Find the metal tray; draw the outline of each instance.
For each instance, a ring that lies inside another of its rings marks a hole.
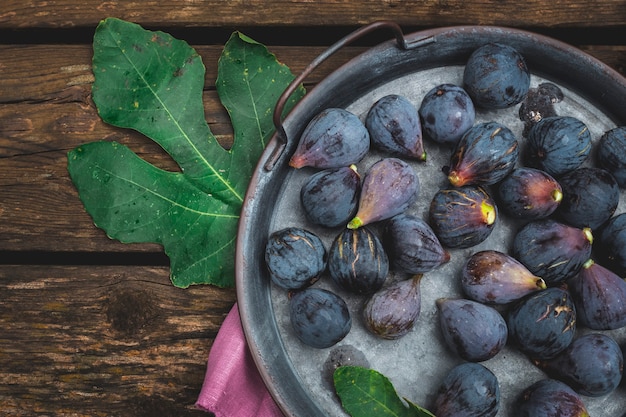
[[[499,27],[469,26],[434,29],[403,36],[394,23],[380,22],[339,41],[302,73],[307,74],[330,54],[367,31],[384,27],[392,28],[396,38],[370,49],[339,68],[306,94],[282,123],[277,111],[277,132],[261,158],[248,190],[241,215],[236,258],[236,280],[238,301],[244,330],[255,362],[271,394],[287,417],[346,416],[324,371],[324,365],[334,348],[316,350],[300,343],[291,330],[287,310],[287,292],[271,284],[263,260],[264,245],[271,232],[287,226],[302,226],[317,233],[328,246],[341,229],[323,229],[307,223],[299,203],[299,187],[314,170],[306,168],[295,170],[286,165],[300,134],[310,119],[326,107],[343,107],[363,118],[376,99],[390,93],[403,94],[418,107],[424,94],[437,84],[445,82],[461,85],[464,62],[475,48],[488,42],[501,42],[513,46],[523,54],[532,73],[531,88],[542,82],[552,82],[563,90],[566,99],[555,105],[558,114],[575,116],[587,124],[595,141],[608,129],[626,124],[626,80],[601,62],[564,43],[529,32]],[[464,260],[475,251],[488,248],[508,251],[512,232],[518,225],[501,215],[494,231],[486,241],[473,248],[451,251],[452,261],[435,271],[426,273],[421,283],[422,311],[413,331],[401,339],[389,341],[376,338],[365,331],[360,318],[360,307],[365,299],[346,294],[323,278],[314,285],[328,288],[342,295],[348,303],[353,319],[352,331],[336,346],[347,346],[364,353],[370,367],[389,377],[400,396],[431,409],[436,389],[450,368],[461,361],[446,348],[439,333],[435,300],[440,297],[461,296],[458,282],[459,270]],[[495,373],[500,383],[502,400],[499,417],[513,416],[513,401],[522,389],[545,375],[514,349],[507,347],[494,358],[482,363]],[[427,141],[428,162],[411,162],[421,180],[420,198],[408,211],[426,218],[433,194],[447,182],[440,168],[447,164],[450,150]],[[624,383],[611,395],[599,398],[582,397],[593,417],[614,417],[626,410],[626,388]],[[497,120],[511,128],[522,142],[522,124],[516,106],[507,110],[477,111],[477,122]],[[368,166],[384,155],[372,152],[359,165],[359,172],[364,173]],[[623,347],[626,343],[626,328],[609,332]],[[302,79],[301,75],[285,92],[281,100],[285,100]],[[625,192],[617,211],[626,211]]]

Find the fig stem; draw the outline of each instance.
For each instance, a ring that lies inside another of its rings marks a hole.
[[[355,217],[348,223],[347,228],[350,229],[357,229],[363,225],[363,224],[362,220],[359,217]]]

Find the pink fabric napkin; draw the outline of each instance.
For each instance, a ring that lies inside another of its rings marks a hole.
[[[216,417],[284,417],[284,416],[266,388],[247,346],[241,323],[237,304],[235,303],[222,325],[209,354],[206,373],[203,385],[196,404],[199,409],[214,413]]]

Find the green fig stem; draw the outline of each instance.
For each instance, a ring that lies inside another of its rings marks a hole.
[[[347,228],[350,229],[357,229],[363,225],[363,224],[362,220],[359,217],[355,217],[348,223]]]
[[[563,194],[560,190],[556,189],[551,193],[551,196],[554,202],[559,203],[562,201],[563,195]]]
[[[423,162],[425,162],[427,159],[427,153],[424,151],[420,156],[419,160]]]
[[[588,269],[590,267],[595,263],[593,259],[590,258],[590,259],[586,261],[583,265],[584,270],[585,269]]]
[[[545,282],[542,278],[538,278],[536,282],[536,286],[540,289],[543,290],[547,288],[547,286]]]
[[[593,234],[591,228],[587,227],[586,227],[582,229],[585,236],[591,245],[593,242]]]

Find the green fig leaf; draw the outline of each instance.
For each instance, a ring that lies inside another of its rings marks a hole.
[[[374,370],[356,366],[340,366],[334,373],[335,390],[341,401],[343,408],[353,417],[368,417],[372,416],[383,417],[436,417],[427,410],[399,397],[389,379],[380,373]]]
[[[112,238],[125,243],[160,243],[170,259],[172,283],[181,288],[194,284],[211,284],[224,287],[234,286],[234,253],[239,215],[246,190],[261,153],[274,132],[272,117],[276,101],[294,77],[265,47],[236,31],[226,43],[218,64],[217,92],[231,118],[234,134],[233,146],[228,151],[218,143],[206,122],[202,98],[205,68],[198,53],[186,43],[162,32],[145,30],[139,25],[114,18],[107,18],[98,25],[94,37],[93,76],[93,98],[101,118],[110,125],[137,130],[159,144],[179,165],[181,172],[163,171],[145,161],[128,148],[115,142],[96,142],[83,145],[68,153],[68,170],[85,208],[96,224]],[[284,111],[289,110],[304,93],[302,86],[294,93]]]

